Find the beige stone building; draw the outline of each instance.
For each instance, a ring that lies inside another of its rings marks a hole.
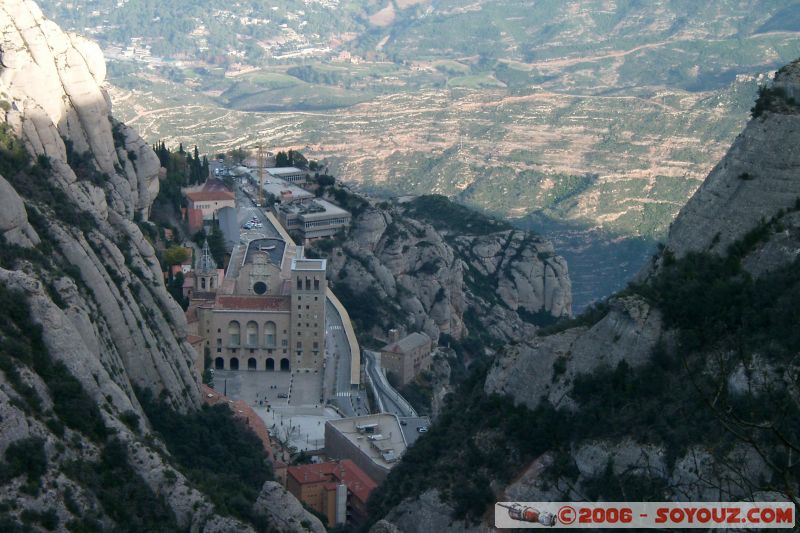
[[[182,192],[187,200],[187,207],[189,211],[196,210],[202,213],[203,220],[209,220],[213,219],[218,211],[225,207],[235,207],[235,194],[226,187],[222,180],[214,178],[210,178],[205,182],[195,186],[182,189]]]
[[[397,339],[397,331],[393,329],[390,333],[390,343],[381,349],[381,366],[387,373],[391,372],[397,376],[401,384],[405,385],[411,381],[423,370],[429,370],[431,366],[432,339],[423,333],[413,333],[401,339]]]
[[[391,469],[396,465],[406,450],[407,442],[399,418],[393,414],[379,413],[359,417],[332,419],[325,422],[325,452],[329,458],[340,460],[350,459],[369,477],[379,483],[383,482]]]
[[[325,260],[304,258],[302,247],[288,246],[284,240],[277,238],[262,238],[238,244],[234,249],[224,279],[221,283],[214,276],[217,270],[210,268],[198,268],[196,275],[197,284],[187,314],[191,333],[202,337],[216,369],[275,371],[321,371],[324,357],[325,299],[327,285]]]

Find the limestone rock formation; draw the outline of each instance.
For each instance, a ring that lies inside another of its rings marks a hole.
[[[762,494],[785,501],[797,501],[797,476],[771,458],[792,454],[797,445],[796,425],[781,425],[781,420],[795,420],[798,391],[796,346],[776,336],[790,336],[798,298],[797,265],[800,251],[800,157],[794,147],[800,138],[800,61],[778,70],[774,85],[761,92],[752,120],[675,220],[665,247],[631,287],[559,331],[527,338],[497,355],[483,384],[485,394],[500,394],[533,410],[532,420],[564,423],[564,427],[532,427],[531,432],[553,431],[553,438],[502,482],[492,480],[493,496],[502,501],[546,501],[596,499],[639,500],[644,492],[659,500],[694,501],[760,500]],[[419,531],[419,526],[403,515],[413,509],[420,518],[442,528],[452,509],[431,493],[399,503],[384,517],[401,531]],[[721,298],[729,308],[722,310],[706,303]],[[716,315],[698,317],[701,313],[717,309]],[[489,245],[485,255],[497,255]]]
[[[731,243],[741,238],[762,220],[768,220],[781,210],[793,207],[800,196],[800,182],[797,178],[800,167],[800,153],[786,146],[800,134],[800,106],[788,101],[800,93],[800,67],[795,63],[783,68],[777,73],[773,87],[785,91],[787,95],[774,94],[767,98],[772,100],[771,107],[782,107],[781,112],[766,111],[760,116],[750,121],[721,161],[715,166],[702,185],[680,212],[670,229],[667,247],[679,257],[691,251],[710,251],[723,254]]]
[[[83,38],[64,33],[29,0],[7,0],[0,4],[0,42],[4,64],[0,69],[0,135],[4,174],[0,181],[0,288],[24,299],[33,327],[40,327],[43,350],[62,373],[80,384],[56,390],[25,363],[5,360],[0,374],[0,457],[22,439],[41,438],[44,470],[39,481],[42,491],[21,490],[22,475],[0,485],[0,500],[14,502],[11,514],[18,520],[23,510],[54,512],[63,531],[67,522],[91,517],[102,530],[118,530],[95,492],[65,473],[76,461],[94,465],[107,446],[60,421],[58,405],[84,393],[96,407],[104,427],[119,441],[136,476],[170,509],[180,529],[188,531],[243,532],[254,530],[233,517],[219,515],[209,498],[172,467],[168,451],[152,429],[133,389],[148,390],[184,413],[200,406],[199,376],[194,371],[195,352],[185,339],[184,313],[167,292],[154,250],[142,233],[158,188],[159,160],[134,130],[112,119],[109,99],[103,88],[105,66],[99,46]],[[91,413],[70,412],[81,408],[67,403],[66,411],[77,418]],[[3,352],[2,359],[25,358],[25,354]],[[6,328],[0,334],[0,346],[10,341]]]
[[[153,248],[133,221],[134,216],[146,218],[152,199],[150,191],[157,192],[158,160],[150,148],[131,130],[111,122],[110,108],[102,87],[106,68],[97,45],[77,36],[65,34],[54,23],[44,18],[34,2],[11,0],[0,7],[5,69],[0,72],[0,92],[11,104],[4,121],[21,137],[32,157],[46,157],[49,167],[48,178],[91,218],[96,229],[84,234],[47,219],[49,239],[66,261],[80,269],[81,278],[95,298],[87,302],[83,296],[75,304],[86,314],[95,311],[105,320],[95,322],[96,332],[82,331],[86,344],[116,354],[132,383],[147,389],[171,391],[175,405],[184,408],[196,405],[199,397],[195,379],[188,367],[195,354],[183,339],[185,326],[181,311],[165,290]],[[3,196],[15,218],[22,220],[19,204],[10,193]],[[8,221],[26,235],[31,234],[28,226]],[[138,154],[133,162],[128,151]],[[105,334],[111,342],[102,343]],[[104,184],[98,187],[97,175]]]
[[[39,243],[39,238],[35,231],[28,222],[27,216],[22,199],[20,197],[11,185],[0,175],[0,232],[7,242],[25,247],[33,246]]]
[[[279,530],[289,533],[325,533],[326,529],[319,519],[305,509],[299,501],[282,486],[278,483],[269,481],[264,484],[255,505],[256,512],[263,514],[269,518],[271,523],[275,525]]]
[[[612,300],[609,305],[609,312],[598,322],[590,327],[576,327],[548,336],[539,336],[508,349],[496,359],[486,379],[485,390],[487,394],[495,393],[509,395],[518,403],[523,403],[533,410],[541,401],[546,400],[558,407],[575,407],[569,395],[570,385],[577,374],[590,374],[600,367],[615,368],[619,362],[625,360],[632,368],[648,361],[653,349],[663,334],[661,314],[640,297],[630,296]]]
[[[371,529],[369,533],[392,533],[399,531],[406,533],[426,533],[432,531],[447,533],[480,533],[493,530],[483,524],[472,526],[466,524],[462,521],[454,521],[451,517],[452,509],[447,503],[443,502],[437,490],[428,490],[412,500],[406,500],[396,507],[382,520]]]
[[[569,316],[571,312],[571,290],[566,262],[554,253],[552,245],[544,239],[522,231],[508,229],[486,234],[457,233],[446,235],[429,224],[415,218],[403,206],[373,203],[355,218],[347,241],[327,254],[329,269],[328,276],[340,290],[344,287],[354,294],[376,294],[382,301],[395,303],[389,310],[376,310],[385,314],[383,327],[369,333],[381,339],[388,327],[423,331],[436,340],[443,333],[460,340],[470,331],[464,315],[470,308],[479,316],[480,328],[486,333],[503,342],[518,340],[533,334],[535,328],[528,317],[539,314],[549,317]]]

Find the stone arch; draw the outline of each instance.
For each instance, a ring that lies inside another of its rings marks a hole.
[[[215,369],[220,370],[224,369],[224,359],[221,357],[217,357],[215,360]]]
[[[255,358],[252,357],[248,359],[247,364],[248,370],[256,370],[257,368],[257,363]]]
[[[290,371],[290,362],[288,358],[282,358],[280,362],[280,370],[283,371]]]
[[[238,358],[234,357],[231,357],[229,363],[231,371],[232,370],[239,370],[239,362]]]
[[[275,360],[272,358],[267,358],[266,363],[266,370],[269,371],[275,371]]]

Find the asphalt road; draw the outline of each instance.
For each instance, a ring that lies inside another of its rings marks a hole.
[[[331,302],[326,300],[326,352],[327,362],[325,383],[329,390],[329,394],[333,402],[346,417],[370,414],[367,408],[367,399],[365,390],[351,389],[351,377],[350,368],[351,364],[350,347],[340,316]]]
[[[398,402],[397,398],[403,398],[400,394],[389,385],[382,374],[377,362],[376,354],[367,350],[363,350],[365,361],[367,374],[374,387],[373,389],[383,406],[383,412],[395,414],[400,417],[416,417],[417,415],[408,402],[403,399]]]

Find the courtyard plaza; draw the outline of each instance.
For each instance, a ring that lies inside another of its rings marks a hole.
[[[214,370],[214,389],[232,400],[242,400],[248,403],[264,421],[274,438],[299,450],[316,450],[324,448],[324,433],[325,421],[342,417],[337,411],[324,405],[321,401],[322,374],[310,372],[280,372],[241,370]]]

